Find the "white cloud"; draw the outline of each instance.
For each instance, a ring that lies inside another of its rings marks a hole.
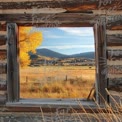
[[[94,48],[94,45],[65,45],[63,46],[41,46],[38,48],[44,48],[53,49],[51,48],[55,49],[53,48],[58,49],[67,49],[80,48]]]
[[[56,38],[54,39],[62,38],[62,36],[52,35],[47,35],[48,38]]]
[[[93,28],[74,28],[62,27],[63,28],[58,28],[58,29],[63,31],[69,34],[79,36],[93,36]]]

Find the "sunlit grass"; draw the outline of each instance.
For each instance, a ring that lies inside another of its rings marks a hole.
[[[21,77],[20,83],[21,89],[21,98],[87,98],[91,89],[92,88],[95,81],[95,69],[94,67],[90,68],[87,66],[88,67],[74,66],[61,66],[57,67],[51,66],[43,66],[41,67],[28,67],[24,69],[20,69],[21,73],[20,77]]]

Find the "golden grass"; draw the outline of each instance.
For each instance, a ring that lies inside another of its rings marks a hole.
[[[43,66],[39,67],[29,67],[20,70],[20,78],[21,76],[20,83],[21,90],[20,94],[21,98],[87,98],[90,91],[95,81],[95,69],[94,67],[90,68],[85,66],[84,67],[78,66]]]

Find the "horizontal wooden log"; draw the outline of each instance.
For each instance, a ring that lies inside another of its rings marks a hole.
[[[121,61],[122,59],[122,50],[108,50],[107,52],[107,56],[108,60],[114,61],[119,60]]]
[[[122,60],[117,61],[119,60],[111,61],[113,60],[107,60],[107,65],[111,65],[115,66],[118,65],[122,65]]]
[[[1,23],[0,21],[0,31],[6,31],[6,21],[2,21]]]
[[[0,45],[0,50],[7,50],[7,45],[2,45],[1,47]]]
[[[7,85],[5,84],[0,84],[0,91],[6,91],[7,89]]]
[[[106,33],[108,35],[122,35],[122,30],[107,30]]]
[[[107,20],[106,21],[107,25],[107,29],[112,30],[122,30],[122,22],[121,24],[122,18],[122,12],[121,14],[112,16],[107,16]]]
[[[119,86],[110,86],[109,85],[108,90],[119,92],[122,92],[122,85],[117,85]],[[121,94],[122,96],[122,93]]]
[[[107,46],[107,50],[121,50],[122,48],[122,46]]]
[[[0,105],[5,105],[5,104],[7,100],[6,96],[2,96],[2,98],[0,95]]]
[[[116,86],[114,87],[118,86],[122,86],[122,77],[120,78],[109,78],[108,81],[108,86]]]
[[[106,29],[115,30],[122,30],[122,25],[118,24],[117,25],[113,25],[110,27]]]
[[[122,76],[121,74],[110,74],[110,72],[107,76],[107,78],[113,78],[111,79],[116,78],[121,78]]]
[[[107,46],[122,46],[122,35],[108,35],[107,38]]]
[[[111,74],[121,74],[122,76],[122,65],[108,65],[108,73]]]
[[[114,110],[118,111],[121,111],[121,107],[122,99],[119,95],[118,92],[113,91],[115,92],[112,91],[110,96],[109,97],[109,103],[111,106],[112,107],[116,109]],[[117,109],[118,107],[118,110],[116,110]],[[118,94],[118,95],[117,96],[117,94]]]
[[[28,23],[21,21],[23,22],[16,23],[20,26],[25,26],[25,27],[29,26],[30,28],[30,26],[37,27],[93,27],[93,23],[85,22],[73,22],[61,23],[63,22],[59,23],[61,22],[57,23],[59,22],[55,23],[47,23],[49,24],[41,23],[34,23],[30,22]]]
[[[6,43],[6,36],[0,36],[0,46],[3,45],[7,44]]]
[[[119,111],[119,108],[122,108],[120,106],[122,102],[122,92],[113,90],[107,90],[109,89],[106,90],[108,95],[109,95],[109,102],[112,107],[116,107]]]
[[[70,107],[68,106],[63,108],[62,106],[62,109],[59,105],[59,107],[48,107],[50,106],[45,107],[27,106],[29,105],[23,106],[15,105],[11,106],[7,105],[4,109],[3,107],[3,112],[6,112],[4,113],[9,112],[22,112],[20,113],[25,112],[23,113],[28,112],[26,113],[31,112],[37,112],[35,113],[40,112],[40,108],[43,112],[44,113],[56,113],[59,109],[59,113],[61,109],[62,110],[67,111],[65,110],[69,111],[66,113],[74,113],[74,111],[78,113],[84,113],[84,109],[87,114],[88,113],[91,113],[96,112],[94,113],[99,113],[99,111],[103,111],[105,113],[109,111],[110,112],[109,110],[105,110],[107,109],[100,107],[102,108],[98,108],[96,105],[96,107],[92,107],[88,108],[89,107],[84,107],[84,108],[83,110],[82,108],[78,106],[76,107],[70,106]]]
[[[8,73],[7,72],[7,64],[0,64],[0,74]]]
[[[7,58],[7,50],[1,50],[0,48],[0,60],[3,60]]]
[[[6,31],[5,31],[0,31],[0,35],[5,35],[6,37],[7,33]]]
[[[73,1],[69,0],[71,1],[64,0],[60,1],[55,0],[54,2],[54,0],[48,1],[50,0],[44,1],[45,0],[41,1],[43,0],[39,1],[40,0],[36,1],[35,0],[31,2],[30,2],[27,0],[23,2],[20,1],[18,2],[13,1],[15,2],[11,1],[13,2],[8,1],[10,2],[0,2],[0,7],[1,5],[3,10],[8,9],[31,9],[35,7],[36,5],[39,8],[64,8],[68,11],[78,11],[85,10],[106,9],[106,10],[110,8],[113,8],[114,6],[118,6],[114,9],[120,10],[121,8],[122,7],[118,5],[121,5],[121,1],[119,0],[113,0],[107,3],[105,2],[101,2],[97,0],[93,0],[95,1],[91,0],[87,1],[83,0],[78,1],[78,0]]]
[[[111,20],[113,20],[114,18],[114,21],[116,16],[121,16],[122,15],[122,11],[120,10],[113,9],[112,11],[112,9],[107,11],[108,10],[102,10],[98,9],[100,10],[92,10],[93,14],[96,15],[106,15],[106,19],[108,20],[105,22],[110,23],[107,21]],[[111,19],[112,17],[113,19]],[[109,21],[111,22],[113,21]]]
[[[4,91],[0,90],[0,96],[6,96],[7,92],[8,91]]]
[[[31,14],[13,14],[15,15],[7,14],[1,14],[0,17],[0,21],[9,20],[9,22],[15,22],[19,24],[20,22],[20,24],[23,23],[34,23],[32,24],[41,23],[52,23],[61,25],[59,24],[62,23],[66,23],[70,22],[74,23],[78,22],[77,23],[81,22],[79,23],[83,22],[86,23],[90,22],[88,23],[93,23],[94,20],[97,20],[98,16],[94,15],[87,14],[77,13],[68,13],[52,14],[33,14],[32,16],[32,12]]]
[[[122,30],[122,25],[120,21],[119,22],[115,22],[108,25],[107,28],[107,29],[112,30]],[[122,21],[122,20],[121,19],[121,21]]]

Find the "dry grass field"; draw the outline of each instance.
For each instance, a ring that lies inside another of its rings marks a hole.
[[[21,68],[20,71],[20,94],[21,98],[87,98],[91,89],[92,88],[95,81],[95,67],[81,66],[42,66],[38,67],[33,67]]]

